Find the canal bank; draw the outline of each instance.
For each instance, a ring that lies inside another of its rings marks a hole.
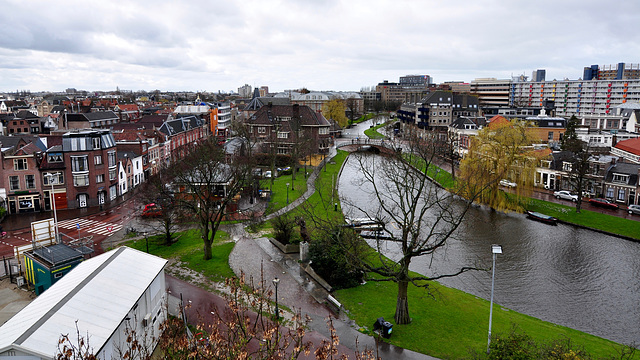
[[[569,225],[552,226],[527,220],[523,214],[505,214],[474,207],[456,237],[447,247],[446,252],[412,263],[411,269],[422,274],[445,273],[470,264],[479,264],[490,269],[491,243],[503,244],[504,254],[498,258],[496,277],[496,302],[504,307],[545,320],[626,344],[639,342],[640,334],[636,324],[640,322],[640,314],[637,307],[640,300],[636,290],[640,285],[632,269],[640,269],[640,244]],[[485,299],[489,299],[490,277],[486,272],[474,272],[440,281],[446,285]],[[350,197],[356,206],[374,208],[370,198],[353,196],[361,192],[361,183],[354,179],[356,172],[345,164],[338,184],[341,197]],[[390,245],[385,255],[393,258],[398,255]],[[345,214],[350,210],[344,205]]]

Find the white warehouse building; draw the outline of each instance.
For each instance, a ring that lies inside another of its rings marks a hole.
[[[167,260],[126,247],[121,247],[83,262],[66,275],[0,327],[0,360],[19,360],[54,359],[61,336],[68,334],[71,344],[77,344],[78,336],[89,337],[89,345],[98,359],[107,360],[122,358],[119,351],[126,348],[126,329],[134,329],[138,338],[151,352],[155,347],[160,333],[159,326],[167,318],[166,309],[167,298],[164,271]]]

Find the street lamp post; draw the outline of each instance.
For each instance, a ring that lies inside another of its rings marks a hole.
[[[289,203],[289,187],[290,183],[286,183],[287,191],[287,195],[286,202],[288,206]]]
[[[280,279],[276,277],[272,281],[275,287],[275,310],[276,320],[279,320],[279,316],[278,299],[278,285],[280,281]]]
[[[58,229],[57,212],[55,203],[54,186],[54,182],[55,174],[49,174],[45,175],[49,178],[49,181],[51,185],[51,194],[50,194],[52,206],[53,206],[54,214],[54,233],[56,244],[58,241]]]
[[[493,300],[494,292],[495,269],[496,265],[496,254],[502,254],[502,249],[501,245],[495,245],[495,243],[492,247],[493,260],[492,275],[491,291],[490,310],[489,324],[488,337],[487,354],[489,354],[490,350],[491,337],[492,319]]]

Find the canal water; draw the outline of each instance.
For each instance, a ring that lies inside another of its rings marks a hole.
[[[494,295],[494,300],[497,304],[540,319],[579,330],[625,344],[640,343],[640,244],[630,241],[567,225],[552,226],[527,219],[524,215],[512,213],[507,214],[491,211],[484,207],[474,207],[467,215],[463,224],[444,249],[434,255],[413,259],[411,269],[422,274],[451,273],[464,266],[474,266],[489,269],[492,261],[491,244],[501,244],[504,253],[497,256]],[[360,180],[359,162],[353,156],[375,156],[371,155],[352,155],[347,160],[339,180],[339,190],[345,215],[360,216],[354,206],[371,209],[376,209],[375,200],[369,194],[369,187]],[[489,300],[491,288],[491,273],[487,271],[472,271],[456,277],[443,279],[441,283]],[[399,250],[389,245],[385,254],[394,259]]]

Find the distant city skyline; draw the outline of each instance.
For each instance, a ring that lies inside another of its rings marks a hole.
[[[62,91],[67,88],[97,91],[111,91],[116,89],[139,90],[230,92],[245,84],[257,87],[266,85],[273,92],[305,87],[316,90],[354,91],[385,81],[396,82],[401,75],[429,74],[435,83],[491,78],[505,79],[520,75],[530,76],[535,69],[546,69],[546,80],[582,78],[584,66],[640,62],[640,47],[629,27],[640,20],[640,3],[616,0],[605,5],[599,0],[518,2],[493,0],[446,3],[439,1],[336,0],[259,2],[252,0],[242,2],[196,1],[177,3],[170,1],[144,2],[136,0],[126,2],[20,1],[0,0],[3,9],[0,18],[0,91]],[[607,16],[610,9],[616,16]]]

